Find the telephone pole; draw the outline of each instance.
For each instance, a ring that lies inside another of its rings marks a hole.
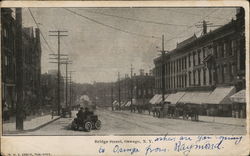
[[[113,102],[113,83],[111,81],[111,105],[112,111],[114,111]]]
[[[73,92],[72,88],[73,90],[72,85],[73,85],[72,78],[72,73],[76,72],[74,71],[69,71],[70,77],[69,79],[70,81],[69,85],[70,84],[69,94],[70,100],[68,101],[70,101],[69,105],[70,109],[71,112],[72,108],[72,92]],[[71,115],[71,114],[70,113],[70,115]]]
[[[48,36],[53,36],[57,37],[58,41],[58,50],[57,59],[58,63],[57,61],[58,67],[58,98],[57,102],[59,103],[57,103],[58,109],[58,115],[60,115],[60,108],[61,110],[60,101],[60,60],[61,62],[60,55],[61,57],[60,50],[60,38],[63,37],[67,36],[69,35],[62,34],[60,33],[69,32],[67,31],[62,31],[59,30],[55,31],[49,31],[50,33],[54,33]]]
[[[20,8],[16,8],[16,24],[17,22],[16,29],[16,47],[17,55],[16,57],[18,58],[16,63],[17,63],[18,70],[15,72],[17,72],[16,85],[17,96],[16,113],[16,130],[23,130],[23,118],[24,116],[23,111],[24,113],[23,106],[23,98],[24,100],[23,92],[24,94],[23,88],[24,90],[23,84],[24,86],[23,77],[23,61],[22,42],[22,9]]]
[[[61,64],[65,64],[66,66],[66,96],[65,94],[66,102],[66,108],[68,108],[68,64],[72,64],[72,61],[69,61],[68,59],[63,62],[61,62]]]
[[[120,72],[118,72],[118,97],[119,107],[119,111],[121,108],[121,95],[120,82]]]
[[[130,88],[131,86],[130,90],[131,88],[131,94],[130,92],[131,96],[130,99],[131,97],[130,101],[131,99],[131,107],[133,103],[133,67],[131,63],[131,74],[130,72],[131,80],[130,84],[131,82],[130,86],[131,84]]]
[[[162,70],[161,75],[162,73],[161,77],[162,81],[162,102],[166,101],[165,100],[165,96],[164,98],[165,92],[165,77],[164,79],[165,73],[165,63],[164,65],[165,57],[165,53],[166,51],[164,49],[164,35],[162,35],[162,50],[159,52],[161,52],[162,64],[162,68],[161,66]]]

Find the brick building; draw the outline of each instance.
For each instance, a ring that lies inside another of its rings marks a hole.
[[[13,15],[15,11],[9,8],[2,8],[1,11],[1,41],[1,69],[2,75],[1,73],[2,79],[2,84],[1,88],[2,96],[2,104],[7,106],[10,111],[11,115],[15,110],[16,96],[16,59],[15,40],[15,36],[16,32],[15,29],[16,25],[16,21]]]
[[[163,63],[164,67],[162,64],[162,57],[159,57],[154,60],[155,67],[154,71],[155,75],[156,93],[161,93],[162,87],[162,77],[164,78],[165,84],[166,101],[176,104],[177,103],[186,103],[203,104],[205,110],[204,114],[213,115],[218,115],[231,116],[232,105],[229,99],[229,96],[245,88],[245,58],[246,50],[245,52],[244,17],[244,10],[238,7],[237,12],[236,19],[214,30],[204,34],[198,38],[195,34],[189,38],[177,44],[176,48],[165,54]],[[165,74],[166,75],[162,76],[162,67],[164,68]]]
[[[146,73],[143,72],[145,71],[141,69],[139,75],[134,74],[132,77],[132,81],[131,78],[127,75],[124,76],[126,77],[115,83],[114,96],[114,100],[119,101],[119,82],[120,84],[120,95],[121,105],[125,106],[129,106],[131,103],[131,90],[132,92],[132,100],[133,98],[132,104],[135,105],[143,105],[148,104],[149,100],[153,97],[154,93],[154,89],[155,85],[154,84],[155,82],[154,77],[152,74],[152,72]]]
[[[20,106],[19,111],[23,112],[23,108],[26,112],[27,110],[26,115],[36,111],[39,107],[40,99],[40,87],[41,65],[41,52],[40,33],[38,28],[35,29],[31,28],[22,28],[22,8],[1,8],[1,50],[2,88],[2,101],[6,106],[11,114],[11,115],[15,115],[17,108],[15,107]]]

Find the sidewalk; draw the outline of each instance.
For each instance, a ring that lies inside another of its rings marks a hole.
[[[29,120],[25,120],[23,124],[24,128],[24,130],[22,131],[17,131],[16,128],[16,122],[3,123],[3,133],[4,135],[9,134],[13,134],[21,132],[30,131],[31,131],[35,130],[47,125],[48,124],[60,118],[60,116],[54,116],[52,120],[52,116],[49,114],[50,115],[46,115],[33,118]]]
[[[199,121],[202,122],[213,122],[215,123],[226,124],[240,126],[246,126],[246,120],[245,118],[241,118],[225,117],[219,117],[207,116],[203,116],[199,115]],[[149,115],[148,111],[147,111],[140,113],[138,113],[137,111],[134,113],[144,115]],[[153,114],[151,111],[150,115],[153,116]],[[181,119],[183,118],[178,118]]]
[[[246,126],[246,120],[245,118],[241,118],[225,117],[221,117],[205,116],[199,116],[199,121],[208,122],[212,122],[216,123],[227,124],[241,126]]]

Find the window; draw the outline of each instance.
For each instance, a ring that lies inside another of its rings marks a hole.
[[[228,44],[228,55],[231,56],[232,54],[232,47],[233,49],[232,44],[232,40],[230,40]]]
[[[200,55],[201,51],[199,49],[198,51],[198,64],[199,66],[201,62],[200,59]]]
[[[219,47],[219,53],[221,57],[224,57],[224,44],[220,44]]]
[[[227,42],[224,42],[223,47],[223,56],[226,57],[227,47]]]
[[[218,53],[217,49],[218,51],[217,45],[214,45],[214,55],[216,59],[218,57]]]
[[[212,80],[211,69],[208,69],[209,75],[209,84],[212,84]],[[215,72],[216,72],[216,71],[215,70]]]
[[[200,68],[198,71],[198,85],[200,85]]]
[[[7,35],[7,31],[4,27],[3,29],[3,35],[6,39]]]
[[[191,72],[188,73],[189,82],[189,86],[191,86]]]
[[[237,49],[237,45],[235,44],[237,44],[236,40],[233,40],[231,44],[232,50],[232,55],[235,55],[237,50],[236,47]]]
[[[193,74],[193,83],[194,87],[196,83],[196,74],[195,76],[196,72],[194,69]]]
[[[203,85],[206,85],[206,69],[204,67],[203,72]]]
[[[203,60],[206,56],[206,48],[204,46],[202,52],[203,50]]]
[[[233,77],[232,74],[232,64],[230,62],[228,66],[229,75],[229,79],[231,82]]]
[[[5,66],[9,65],[8,64],[8,58],[9,57],[5,56]]]
[[[221,68],[221,72],[222,78],[221,76],[222,84],[224,82],[225,74],[225,70],[223,65]]]
[[[195,57],[196,53],[194,51],[193,53],[193,66],[195,66]]]
[[[189,52],[188,61],[189,67],[191,67],[191,54]]]

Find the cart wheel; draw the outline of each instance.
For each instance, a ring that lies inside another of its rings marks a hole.
[[[71,125],[71,129],[76,130],[78,130],[78,127],[76,122],[74,120]]]
[[[86,123],[85,121],[84,127],[85,131],[89,132],[90,130],[91,132],[92,126],[91,122],[87,121]]]
[[[95,127],[98,131],[99,130],[101,129],[101,121],[99,120],[98,119],[95,123]]]

